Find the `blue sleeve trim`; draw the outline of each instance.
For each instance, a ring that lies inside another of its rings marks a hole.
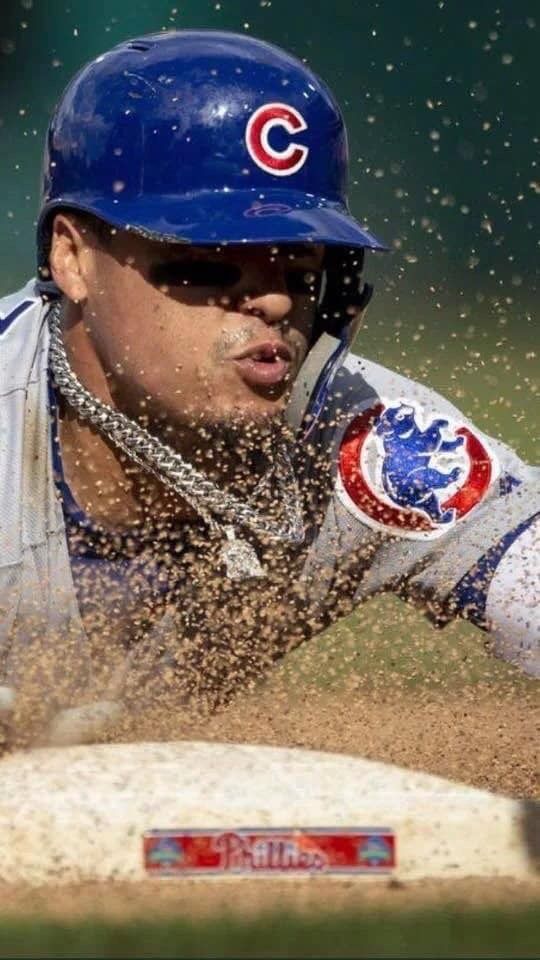
[[[450,609],[454,614],[458,614],[482,628],[487,629],[485,608],[490,584],[498,565],[509,548],[522,533],[539,517],[540,513],[536,513],[507,534],[493,547],[486,553],[454,588],[447,600]]]
[[[31,300],[25,300],[20,304],[6,316],[0,319],[0,336],[7,331],[7,330],[17,318],[31,306],[32,306],[35,301]]]

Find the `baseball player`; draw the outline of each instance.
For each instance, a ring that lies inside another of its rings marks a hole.
[[[538,473],[502,444],[487,437],[436,392],[350,352],[372,290],[361,280],[365,250],[385,250],[384,244],[352,218],[346,200],[347,144],[342,115],[326,85],[298,60],[269,43],[223,31],[172,31],[125,42],[88,64],[69,84],[51,120],[45,152],[43,196],[38,225],[38,277],[0,303],[0,662],[4,719],[16,742],[91,739],[124,711],[136,713],[152,702],[213,707],[263,674],[273,662],[378,592],[391,591],[418,602],[438,627],[461,615],[491,634],[492,651],[538,676]]]

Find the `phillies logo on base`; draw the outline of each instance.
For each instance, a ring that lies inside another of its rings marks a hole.
[[[393,831],[387,828],[315,829],[292,829],[184,830],[152,830],[143,835],[143,852],[145,869],[150,875],[273,874],[378,874],[390,872],[396,865],[396,839]]]
[[[252,160],[265,172],[278,176],[289,176],[301,169],[307,158],[310,148],[298,143],[289,143],[283,150],[278,150],[271,146],[269,136],[273,128],[282,128],[289,136],[293,136],[307,129],[307,125],[303,117],[295,108],[282,103],[271,103],[262,106],[255,111],[248,122],[245,135],[246,145]]]
[[[353,419],[344,434],[339,451],[337,493],[340,500],[349,511],[371,527],[406,538],[432,539],[440,536],[481,502],[498,472],[496,461],[484,442],[467,427],[429,414],[410,401],[385,402],[381,400]]]

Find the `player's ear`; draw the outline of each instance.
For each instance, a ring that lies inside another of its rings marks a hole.
[[[59,213],[54,216],[51,234],[51,243],[49,259],[50,270],[55,283],[69,299],[77,303],[84,301],[87,297],[88,292],[87,281],[87,260],[90,249],[88,242],[87,231],[77,218],[66,213]]]

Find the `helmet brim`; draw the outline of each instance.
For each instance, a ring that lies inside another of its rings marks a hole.
[[[209,246],[227,244],[315,243],[387,251],[389,247],[357,222],[343,203],[288,189],[272,188],[262,193],[258,190],[232,191],[202,191],[181,197],[157,195],[130,199],[85,195],[59,197],[44,208],[38,229],[43,239],[43,230],[55,209],[70,208],[92,213],[119,229],[127,229],[155,240]]]

